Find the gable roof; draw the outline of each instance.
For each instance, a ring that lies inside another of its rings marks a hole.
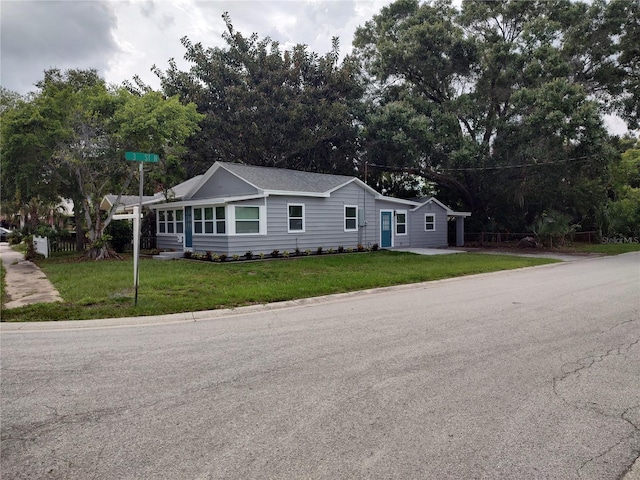
[[[139,204],[140,198],[138,195],[122,195],[119,203],[116,209],[116,212],[120,212],[127,209],[132,206]],[[107,211],[111,209],[111,208],[118,199],[118,195],[108,194],[104,196],[102,201],[100,205],[100,209]],[[154,198],[154,196],[142,196],[143,203],[148,202]]]
[[[184,198],[190,198],[221,168],[265,194],[284,195],[288,194],[329,197],[330,193],[352,182],[357,184],[375,195],[379,195],[379,193],[355,177],[350,176],[309,172],[273,167],[268,167],[216,161]]]
[[[412,209],[414,211],[419,209],[425,205],[432,203],[437,205],[444,209],[449,216],[456,217],[467,217],[471,216],[471,212],[462,212],[454,211],[434,197],[414,199],[412,200],[418,204]]]

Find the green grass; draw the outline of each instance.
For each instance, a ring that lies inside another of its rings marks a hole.
[[[597,253],[607,255],[615,255],[632,252],[640,251],[640,244],[636,243],[629,243],[625,244],[579,244],[571,246],[570,249],[579,252]]]
[[[75,261],[75,256],[57,255],[48,259],[39,259],[38,264],[59,291],[65,302],[56,304],[40,304],[2,311],[2,321],[31,321],[85,319],[153,315],[214,309],[289,300],[377,287],[420,282],[459,276],[552,263],[555,260],[495,255],[465,254],[426,256],[397,252],[382,251],[362,254],[328,255],[260,262],[237,262],[224,264],[181,260],[167,261],[141,259],[138,307],[134,306],[133,271],[131,258],[120,261]]]

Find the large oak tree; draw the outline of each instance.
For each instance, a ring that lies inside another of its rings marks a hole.
[[[569,213],[575,220],[593,224],[598,206],[605,202],[607,169],[612,156],[602,118],[613,97],[629,86],[629,77],[613,53],[621,47],[613,41],[623,16],[611,13],[612,6],[597,2],[590,5],[565,0],[539,1],[464,1],[460,10],[445,1],[421,3],[415,0],[399,0],[386,7],[356,32],[354,49],[369,79],[363,137],[367,161],[386,170],[399,169],[412,172],[440,186],[440,197],[475,214],[472,221],[486,227],[523,229],[545,210],[554,209]],[[603,46],[594,49],[581,38],[586,28]]]

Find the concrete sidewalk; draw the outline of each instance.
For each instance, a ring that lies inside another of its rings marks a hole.
[[[59,293],[36,264],[25,260],[23,254],[12,250],[6,242],[0,242],[0,255],[5,272],[6,293],[9,299],[7,303],[2,305],[2,309],[10,309],[38,303],[62,302],[63,300]]]

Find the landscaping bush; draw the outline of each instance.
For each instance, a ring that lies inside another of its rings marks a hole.
[[[131,245],[133,238],[133,229],[131,223],[126,220],[115,220],[108,225],[106,232],[111,238],[109,242],[114,250],[118,253],[123,253],[128,245]]]

